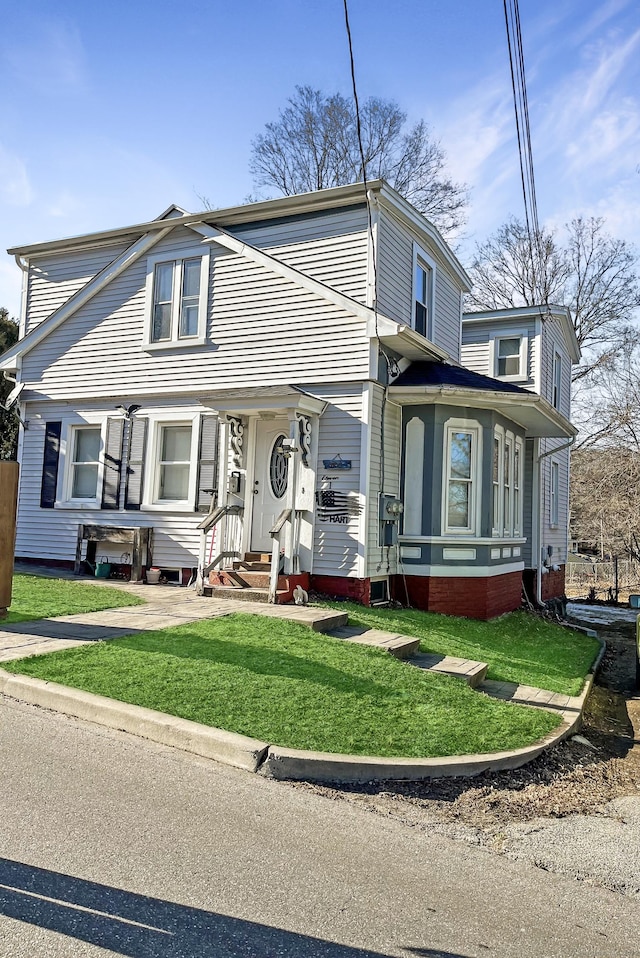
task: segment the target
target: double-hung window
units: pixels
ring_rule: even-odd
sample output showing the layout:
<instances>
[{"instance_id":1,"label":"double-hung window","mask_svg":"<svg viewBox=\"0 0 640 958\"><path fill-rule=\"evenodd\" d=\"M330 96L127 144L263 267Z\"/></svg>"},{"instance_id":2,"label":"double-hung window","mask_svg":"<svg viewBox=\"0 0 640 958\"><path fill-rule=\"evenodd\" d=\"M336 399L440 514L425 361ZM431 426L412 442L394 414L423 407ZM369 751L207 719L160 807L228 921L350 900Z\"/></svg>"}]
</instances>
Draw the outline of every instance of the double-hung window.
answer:
<instances>
[{"instance_id":1,"label":"double-hung window","mask_svg":"<svg viewBox=\"0 0 640 958\"><path fill-rule=\"evenodd\" d=\"M479 472L481 432L479 426L468 426L461 422L449 421L445 431L445 451L444 472L443 523L444 531L450 533L473 535L478 535L477 523L479 517L478 498L480 487L480 479Z\"/></svg>"},{"instance_id":2,"label":"double-hung window","mask_svg":"<svg viewBox=\"0 0 640 958\"><path fill-rule=\"evenodd\" d=\"M495 338L494 343L494 375L498 378L508 380L527 380L527 337L522 335L510 335Z\"/></svg>"},{"instance_id":3,"label":"double-hung window","mask_svg":"<svg viewBox=\"0 0 640 958\"><path fill-rule=\"evenodd\" d=\"M89 502L97 500L99 483L100 455L102 444L100 427L72 427L69 438L70 448L70 455L68 479L68 499Z\"/></svg>"},{"instance_id":4,"label":"double-hung window","mask_svg":"<svg viewBox=\"0 0 640 958\"><path fill-rule=\"evenodd\" d=\"M207 297L209 266L209 255L199 250L185 250L179 255L174 254L151 257L148 261L147 292L147 318L146 345L155 348L180 345L186 346L204 342L206 327Z\"/></svg>"},{"instance_id":5,"label":"double-hung window","mask_svg":"<svg viewBox=\"0 0 640 958\"><path fill-rule=\"evenodd\" d=\"M427 253L416 245L414 245L413 266L413 306L412 325L415 330L427 338L432 338L433 328L435 263Z\"/></svg>"},{"instance_id":6,"label":"double-hung window","mask_svg":"<svg viewBox=\"0 0 640 958\"><path fill-rule=\"evenodd\" d=\"M157 450L156 492L155 498L157 502L168 502L185 501L189 499L191 462L192 428L191 424L178 423L180 424L163 424L158 427Z\"/></svg>"},{"instance_id":7,"label":"double-hung window","mask_svg":"<svg viewBox=\"0 0 640 958\"><path fill-rule=\"evenodd\" d=\"M504 438L504 433L501 427L497 427L494 434L493 441L492 472L492 534L500 537L503 526L502 515L502 469Z\"/></svg>"},{"instance_id":8,"label":"double-hung window","mask_svg":"<svg viewBox=\"0 0 640 958\"><path fill-rule=\"evenodd\" d=\"M522 534L522 480L523 458L523 441L519 438L515 438L513 469L513 530L514 536L518 536Z\"/></svg>"},{"instance_id":9,"label":"double-hung window","mask_svg":"<svg viewBox=\"0 0 640 958\"><path fill-rule=\"evenodd\" d=\"M504 446L503 467L503 531L506 536L511 535L513 530L512 515L513 469L512 464L513 440L511 436L507 436Z\"/></svg>"}]
</instances>

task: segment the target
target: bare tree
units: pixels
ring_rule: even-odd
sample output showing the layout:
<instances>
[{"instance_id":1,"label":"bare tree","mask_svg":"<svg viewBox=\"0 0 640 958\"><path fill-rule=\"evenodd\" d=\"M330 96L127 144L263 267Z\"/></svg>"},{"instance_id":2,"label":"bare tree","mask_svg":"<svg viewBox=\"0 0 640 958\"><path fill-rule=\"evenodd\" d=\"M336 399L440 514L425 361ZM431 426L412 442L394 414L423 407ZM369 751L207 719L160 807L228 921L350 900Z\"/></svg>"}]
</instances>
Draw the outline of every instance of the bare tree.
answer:
<instances>
[{"instance_id":1,"label":"bare tree","mask_svg":"<svg viewBox=\"0 0 640 958\"><path fill-rule=\"evenodd\" d=\"M640 559L640 453L636 450L620 445L614 447L583 449L576 450L572 457L571 492L571 534L573 539L587 543L598 551L602 557L610 555L625 555L636 560Z\"/></svg>"},{"instance_id":2,"label":"bare tree","mask_svg":"<svg viewBox=\"0 0 640 958\"><path fill-rule=\"evenodd\" d=\"M284 196L362 181L365 170L368 179L384 178L419 210L431 219L446 236L452 234L463 224L468 201L467 188L452 181L445 173L446 156L441 146L432 136L423 120L406 129L407 116L395 102L372 97L361 103L360 124L364 158L364 168L358 141L357 117L353 102L339 94L327 95L309 86L299 86L275 122L267 123L264 131L253 140L250 167L257 188L275 188Z\"/></svg>"},{"instance_id":3,"label":"bare tree","mask_svg":"<svg viewBox=\"0 0 640 958\"><path fill-rule=\"evenodd\" d=\"M474 308L487 309L546 304L563 305L570 308L583 357L581 364L574 369L574 380L591 377L596 370L611 364L639 339L634 314L640 303L640 284L637 273L637 257L628 243L606 234L603 219L578 217L566 225L566 241L561 244L553 232L543 229L532 239L523 223L513 218L478 247L470 271L475 284L469 301Z\"/></svg>"}]
</instances>

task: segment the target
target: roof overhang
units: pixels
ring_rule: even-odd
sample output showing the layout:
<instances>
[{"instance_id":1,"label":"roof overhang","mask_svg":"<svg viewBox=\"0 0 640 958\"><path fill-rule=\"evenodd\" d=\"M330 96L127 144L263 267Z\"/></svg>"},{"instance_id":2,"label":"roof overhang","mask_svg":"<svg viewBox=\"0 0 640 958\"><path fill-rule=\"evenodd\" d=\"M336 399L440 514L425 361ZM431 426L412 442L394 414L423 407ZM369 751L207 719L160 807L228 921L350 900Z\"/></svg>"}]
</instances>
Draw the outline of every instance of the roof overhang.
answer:
<instances>
[{"instance_id":1,"label":"roof overhang","mask_svg":"<svg viewBox=\"0 0 640 958\"><path fill-rule=\"evenodd\" d=\"M263 386L218 390L199 397L201 404L220 412L235 414L254 415L298 413L321 416L327 406L327 402L291 385L284 386Z\"/></svg>"},{"instance_id":2,"label":"roof overhang","mask_svg":"<svg viewBox=\"0 0 640 958\"><path fill-rule=\"evenodd\" d=\"M382 345L392 349L400 355L412 360L434 360L452 363L453 361L449 354L404 323L394 321L378 314L377 321L373 318L369 320L367 332L370 338L378 338Z\"/></svg>"},{"instance_id":3,"label":"roof overhang","mask_svg":"<svg viewBox=\"0 0 640 958\"><path fill-rule=\"evenodd\" d=\"M495 391L443 386L391 386L389 388L389 398L399 405L441 404L493 410L522 427L529 438L570 438L577 435L577 429L548 402L536 394L523 395L511 393L502 393Z\"/></svg>"}]
</instances>

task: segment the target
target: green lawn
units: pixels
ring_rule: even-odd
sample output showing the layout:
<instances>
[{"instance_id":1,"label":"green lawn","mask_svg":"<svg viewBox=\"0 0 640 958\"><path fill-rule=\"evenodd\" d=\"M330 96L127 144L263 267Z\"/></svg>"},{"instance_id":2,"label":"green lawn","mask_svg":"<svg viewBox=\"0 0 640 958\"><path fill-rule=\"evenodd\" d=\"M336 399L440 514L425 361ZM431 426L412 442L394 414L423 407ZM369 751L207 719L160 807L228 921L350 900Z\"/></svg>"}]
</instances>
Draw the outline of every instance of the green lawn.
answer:
<instances>
[{"instance_id":1,"label":"green lawn","mask_svg":"<svg viewBox=\"0 0 640 958\"><path fill-rule=\"evenodd\" d=\"M520 747L540 739L559 723L558 715L496 701L471 690L462 681L426 673L377 649L356 645L314 633L301 625L255 616L238 614L155 632L143 633L66 651L4 663L5 669L79 688L257 738L281 746L341 753L421 757L476 753Z\"/></svg>"},{"instance_id":2,"label":"green lawn","mask_svg":"<svg viewBox=\"0 0 640 958\"><path fill-rule=\"evenodd\" d=\"M7 618L1 622L17 622L129 606L144 604L144 600L121 589L77 581L20 574L16 574L13 579L13 590L12 603Z\"/></svg>"},{"instance_id":3,"label":"green lawn","mask_svg":"<svg viewBox=\"0 0 640 958\"><path fill-rule=\"evenodd\" d=\"M421 651L438 653L467 658L488 663L488 678L528 685L570 695L580 694L585 677L600 648L598 641L581 633L566 629L525 612L514 612L486 622L405 609L368 608L349 602L330 602L330 607L348 612L350 624L387 630L421 638Z\"/></svg>"}]
</instances>

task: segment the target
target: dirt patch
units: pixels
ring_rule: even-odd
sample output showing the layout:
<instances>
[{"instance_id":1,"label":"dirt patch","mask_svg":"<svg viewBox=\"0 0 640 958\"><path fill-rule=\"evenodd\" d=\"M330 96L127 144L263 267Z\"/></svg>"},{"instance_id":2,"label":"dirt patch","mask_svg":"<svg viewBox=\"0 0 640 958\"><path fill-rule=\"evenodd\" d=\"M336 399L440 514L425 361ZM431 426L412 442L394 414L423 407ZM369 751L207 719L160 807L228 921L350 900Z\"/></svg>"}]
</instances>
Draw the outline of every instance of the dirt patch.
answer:
<instances>
[{"instance_id":1,"label":"dirt patch","mask_svg":"<svg viewBox=\"0 0 640 958\"><path fill-rule=\"evenodd\" d=\"M354 802L376 813L400 818L408 824L437 831L478 844L499 845L506 826L542 818L559 818L575 813L596 814L603 805L616 798L640 795L640 698L635 698L635 625L619 621L610 627L598 627L599 634L607 643L607 650L592 694L587 705L581 735L589 744L571 740L561 743L521 769L508 772L486 773L472 779L445 779L419 783L381 783L365 786L326 787L301 783L294 787L311 789L333 800Z\"/></svg>"}]
</instances>

